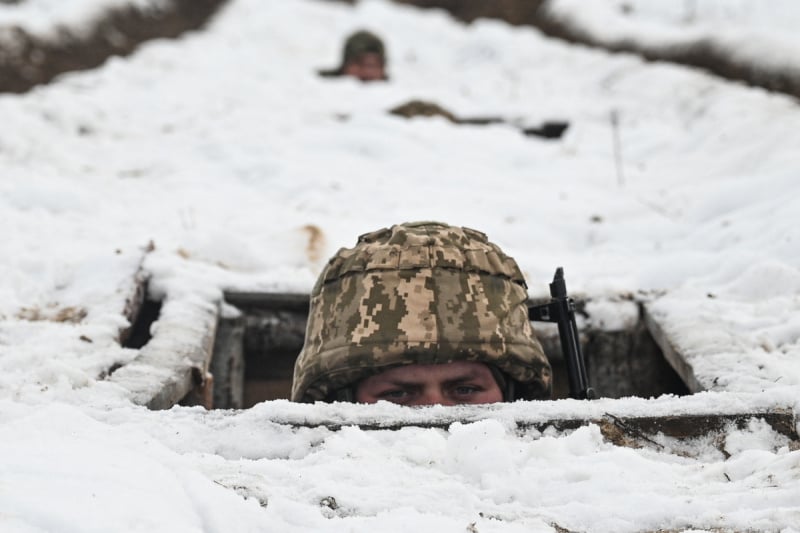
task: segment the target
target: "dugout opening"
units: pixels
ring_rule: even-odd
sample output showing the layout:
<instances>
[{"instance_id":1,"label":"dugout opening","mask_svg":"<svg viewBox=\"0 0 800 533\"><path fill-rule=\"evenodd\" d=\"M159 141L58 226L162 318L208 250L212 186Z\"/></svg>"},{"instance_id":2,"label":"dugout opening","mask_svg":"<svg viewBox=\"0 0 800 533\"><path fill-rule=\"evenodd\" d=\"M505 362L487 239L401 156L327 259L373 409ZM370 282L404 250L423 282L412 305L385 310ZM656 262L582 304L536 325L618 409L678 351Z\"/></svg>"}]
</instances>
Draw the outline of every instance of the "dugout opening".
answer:
<instances>
[{"instance_id":1,"label":"dugout opening","mask_svg":"<svg viewBox=\"0 0 800 533\"><path fill-rule=\"evenodd\" d=\"M263 401L289 398L295 360L303 345L308 309L308 294L238 293L228 292L225 301L239 311L238 316L220 319L210 370L214 377L214 408L247 408ZM686 395L691 391L665 357L650 331L640 308L639 319L624 329L605 328L592 322L584 301L577 301L578 312L586 319L581 331L581 341L590 382L600 397L615 398L634 396L649 398L665 394ZM569 392L565 365L556 326L536 322L534 327L553 368L554 376L553 399L567 398ZM630 305L641 305L630 301Z\"/></svg>"}]
</instances>

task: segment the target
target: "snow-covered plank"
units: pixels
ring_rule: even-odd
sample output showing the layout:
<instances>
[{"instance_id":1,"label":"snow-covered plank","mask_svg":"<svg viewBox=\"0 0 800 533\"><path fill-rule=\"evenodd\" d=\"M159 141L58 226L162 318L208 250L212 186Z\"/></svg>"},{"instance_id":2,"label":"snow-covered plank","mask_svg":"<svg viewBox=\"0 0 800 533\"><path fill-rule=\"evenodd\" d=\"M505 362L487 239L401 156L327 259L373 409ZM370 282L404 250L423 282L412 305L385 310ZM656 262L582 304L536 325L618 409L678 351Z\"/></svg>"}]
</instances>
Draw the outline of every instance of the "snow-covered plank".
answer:
<instances>
[{"instance_id":1,"label":"snow-covered plank","mask_svg":"<svg viewBox=\"0 0 800 533\"><path fill-rule=\"evenodd\" d=\"M520 431L534 429L540 432L551 431L561 432L573 430L591 424L596 424L610 441L616 444L628 445L639 444L658 434L678 439L690 439L724 431L730 427L744 428L751 420L762 420L778 433L794 441L798 440L795 415L791 408L777 408L766 410L725 414L710 411L694 413L657 416L617 415L606 413L598 417L590 414L559 418L536 419L516 416L510 423ZM424 417L412 420L389 417L356 421L320 420L311 421L303 418L281 418L269 421L295 427L323 427L336 432L344 427L356 426L363 430L398 430L405 427L416 427L446 429L455 423L472 423L485 418L493 418L487 412L456 415Z\"/></svg>"},{"instance_id":2,"label":"snow-covered plank","mask_svg":"<svg viewBox=\"0 0 800 533\"><path fill-rule=\"evenodd\" d=\"M218 319L218 304L197 298L172 298L168 296L162 306L161 315L151 328L152 337L133 361L114 372L108 380L130 391L131 402L153 409L168 409L177 403L195 388L204 386L210 378L208 371L212 355Z\"/></svg>"}]
</instances>

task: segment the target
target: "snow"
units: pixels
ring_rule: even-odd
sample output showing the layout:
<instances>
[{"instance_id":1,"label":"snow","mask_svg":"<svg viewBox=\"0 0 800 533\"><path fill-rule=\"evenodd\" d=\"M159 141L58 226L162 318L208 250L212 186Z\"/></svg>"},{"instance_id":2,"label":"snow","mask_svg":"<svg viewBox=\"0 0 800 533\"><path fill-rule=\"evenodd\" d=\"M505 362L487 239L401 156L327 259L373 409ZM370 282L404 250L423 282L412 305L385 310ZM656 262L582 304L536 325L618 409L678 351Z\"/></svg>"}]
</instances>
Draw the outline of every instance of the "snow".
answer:
<instances>
[{"instance_id":1,"label":"snow","mask_svg":"<svg viewBox=\"0 0 800 533\"><path fill-rule=\"evenodd\" d=\"M700 27L718 30L727 27L740 32L747 31L769 32L780 34L793 34L797 23L800 22L800 6L790 2L775 2L771 0L688 0L668 3L649 0L591 0L590 9L604 10L605 16L624 16L638 23L644 23L662 27L675 27L688 29ZM556 0L556 4L571 0Z\"/></svg>"},{"instance_id":2,"label":"snow","mask_svg":"<svg viewBox=\"0 0 800 533\"><path fill-rule=\"evenodd\" d=\"M795 531L800 520L800 449L762 422L725 429L721 438L680 442L661 436L657 446L632 449L608 444L595 424L572 431L520 429L515 422L575 418L800 410L800 255L798 154L800 111L795 100L724 81L691 69L575 47L491 20L461 26L440 12L415 10L375 0L352 7L330 2L234 0L206 31L143 46L136 54L21 95L0 95L0 225L0 449L0 531L504 531L641 531L661 529ZM435 219L479 229L518 259L533 296L545 296L555 267L564 266L571 293L596 296L594 316L612 330L635 321L636 305L602 303L626 292L645 302L711 392L676 398L541 402L469 408L291 404L276 400L236 413L180 407L156 412L135 405L131 390L103 377L113 365L131 363L140 353L117 345L126 291L143 256L152 295L167 298L165 324L214 307L224 290L309 291L326 258L362 233L407 220ZM316 77L314 69L336 65L342 38L361 26L381 31L389 50L391 83L370 85ZM767 44L776 57L796 57L790 20L798 13L793 2L738 2L725 13L760 13L727 26L744 54L765 44L742 39L774 22L776 38ZM525 137L512 125L457 126L438 119L403 120L385 112L415 97L436 102L459 116L502 116L521 126L559 118L571 123L563 140L551 142ZM66 22L84 23L112 1L63 2L52 12L39 0L0 7L0 25L20 24L36 33ZM628 23L683 34L673 10L639 0ZM697 2L694 24L717 34L722 3ZM593 3L591 21L612 38L618 21L610 3ZM613 156L612 112L618 115L625 183L619 185ZM357 429L357 423L422 424L433 419L450 429L409 427L394 431Z\"/></svg>"},{"instance_id":3,"label":"snow","mask_svg":"<svg viewBox=\"0 0 800 533\"><path fill-rule=\"evenodd\" d=\"M532 430L519 434L498 418L450 426L449 431L409 427L396 431L363 431L351 426L335 432L323 428L294 428L269 422L270 410L312 414L323 406L276 404L262 404L242 413L222 413L183 408L160 413L129 409L86 413L76 407L53 403L38 407L4 406L3 432L17 437L0 441L4 458L3 479L16 488L0 498L1 512L40 530L62 530L66 524L79 524L76 530L140 529L202 531L277 529L283 531L400 530L411 526L425 531L464 530L473 522L479 531L552 531L552 522L572 530L627 531L693 526L774 530L776 525L796 523L798 453L762 422L726 433L725 454L708 442L694 443L691 456L649 449L634 450L605 443L597 426L586 426L566 435ZM375 406L326 406L328 411L397 413L408 410L384 404ZM528 406L517 404L503 408L519 411Z\"/></svg>"},{"instance_id":4,"label":"snow","mask_svg":"<svg viewBox=\"0 0 800 533\"><path fill-rule=\"evenodd\" d=\"M694 46L723 50L727 56L744 65L746 70L768 74L778 72L789 78L796 78L800 73L796 59L800 47L795 30L800 17L800 7L783 1L776 9L775 3L764 0L687 0L683 2L657 2L650 0L594 0L587 2L576 0L553 0L545 7L551 15L590 35L605 44L632 42L647 48L688 48Z\"/></svg>"},{"instance_id":5,"label":"snow","mask_svg":"<svg viewBox=\"0 0 800 533\"><path fill-rule=\"evenodd\" d=\"M650 308L655 316L664 318L662 324L677 342L679 350L686 355L696 374L708 389L762 391L777 385L800 386L800 360L798 356L797 330L800 325L800 315L797 311L799 281L796 269L781 263L769 263L765 262L748 268L731 281L704 295L687 287L676 290L654 303Z\"/></svg>"}]
</instances>

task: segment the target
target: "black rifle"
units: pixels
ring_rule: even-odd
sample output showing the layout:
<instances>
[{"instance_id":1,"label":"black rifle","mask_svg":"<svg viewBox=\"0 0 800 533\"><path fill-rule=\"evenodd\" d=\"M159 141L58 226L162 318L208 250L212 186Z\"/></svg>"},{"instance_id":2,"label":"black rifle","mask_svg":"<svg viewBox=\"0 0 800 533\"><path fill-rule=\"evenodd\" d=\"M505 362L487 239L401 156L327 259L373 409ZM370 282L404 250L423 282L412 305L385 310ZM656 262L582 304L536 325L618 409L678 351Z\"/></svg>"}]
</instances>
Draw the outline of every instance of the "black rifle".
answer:
<instances>
[{"instance_id":1,"label":"black rifle","mask_svg":"<svg viewBox=\"0 0 800 533\"><path fill-rule=\"evenodd\" d=\"M567 296L566 286L562 267L557 267L553 281L550 285L551 301L548 303L529 307L529 319L533 321L557 323L562 350L567 368L571 398L580 399L594 399L596 395L594 389L589 387L588 380L584 359L581 351L577 326L575 318L575 310L574 301Z\"/></svg>"}]
</instances>

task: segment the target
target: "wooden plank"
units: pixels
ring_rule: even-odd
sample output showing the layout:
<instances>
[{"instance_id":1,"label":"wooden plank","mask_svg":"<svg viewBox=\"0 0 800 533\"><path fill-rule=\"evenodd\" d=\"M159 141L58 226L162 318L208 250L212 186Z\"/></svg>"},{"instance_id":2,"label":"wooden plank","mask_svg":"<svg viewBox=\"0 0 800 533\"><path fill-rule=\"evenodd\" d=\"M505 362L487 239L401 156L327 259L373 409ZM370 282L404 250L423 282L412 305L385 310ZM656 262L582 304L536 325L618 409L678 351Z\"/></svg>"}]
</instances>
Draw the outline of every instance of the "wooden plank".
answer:
<instances>
[{"instance_id":1,"label":"wooden plank","mask_svg":"<svg viewBox=\"0 0 800 533\"><path fill-rule=\"evenodd\" d=\"M224 318L219 321L216 336L213 355L210 365L210 372L214 376L213 399L213 407L221 409L236 409L244 407L245 381L244 338L246 323L244 315L232 318Z\"/></svg>"},{"instance_id":2,"label":"wooden plank","mask_svg":"<svg viewBox=\"0 0 800 533\"><path fill-rule=\"evenodd\" d=\"M533 429L540 431L552 428L558 431L567 431L591 424L598 424L606 437L612 434L609 428L614 427L633 441L647 440L660 433L680 440L695 438L712 433L722 432L731 427L744 428L749 421L756 419L764 420L768 424L778 433L794 441L799 440L796 428L797 421L792 409L783 408L764 411L758 411L729 414L708 413L659 416L619 416L607 413L598 418L592 416L535 421L525 420L516 420L517 430L523 431ZM324 427L333 431L349 426L356 425L363 430L397 430L407 427L414 427L448 429L454 422L469 423L492 417L488 416L465 419L457 417L447 418L438 417L430 422L416 421L411 423L395 420L380 420L353 423L341 422L328 422L310 423L304 420L282 420L274 422L290 425L294 427Z\"/></svg>"},{"instance_id":3,"label":"wooden plank","mask_svg":"<svg viewBox=\"0 0 800 533\"><path fill-rule=\"evenodd\" d=\"M246 309L255 308L265 310L278 310L301 311L308 312L309 307L310 295L306 293L270 293L264 292L226 291L224 294L225 301L230 304L241 309Z\"/></svg>"},{"instance_id":4,"label":"wooden plank","mask_svg":"<svg viewBox=\"0 0 800 533\"><path fill-rule=\"evenodd\" d=\"M668 334L649 310L648 306L645 303L643 311L643 316L645 323L653 338L662 351L664 357L678 374L691 392L695 393L707 390L695 376L693 368L686 358L676 347L675 343L671 341Z\"/></svg>"},{"instance_id":5,"label":"wooden plank","mask_svg":"<svg viewBox=\"0 0 800 533\"><path fill-rule=\"evenodd\" d=\"M744 428L749 421L755 418L764 420L768 424L777 432L794 440L798 439L793 411L787 409L758 413L743 413L722 415L718 414L674 415L655 417L641 417L629 418L621 422L644 434L651 435L659 433L680 439L698 437L705 434L722 431L728 426L734 425L738 428Z\"/></svg>"},{"instance_id":6,"label":"wooden plank","mask_svg":"<svg viewBox=\"0 0 800 533\"><path fill-rule=\"evenodd\" d=\"M140 351L139 355L131 362L117 370L109 377L110 381L128 390L132 401L136 404L146 406L151 409L168 409L179 402L197 387L204 388L209 375L208 371L213 351L219 312L219 304L196 300L171 300L168 296L163 305L154 336ZM205 390L203 398L210 397L211 392Z\"/></svg>"},{"instance_id":7,"label":"wooden plank","mask_svg":"<svg viewBox=\"0 0 800 533\"><path fill-rule=\"evenodd\" d=\"M202 376L198 372L193 374L194 387L190 389L188 393L178 402L183 406L203 406L206 410L214 409L214 396L215 382L214 375L209 372Z\"/></svg>"}]
</instances>

